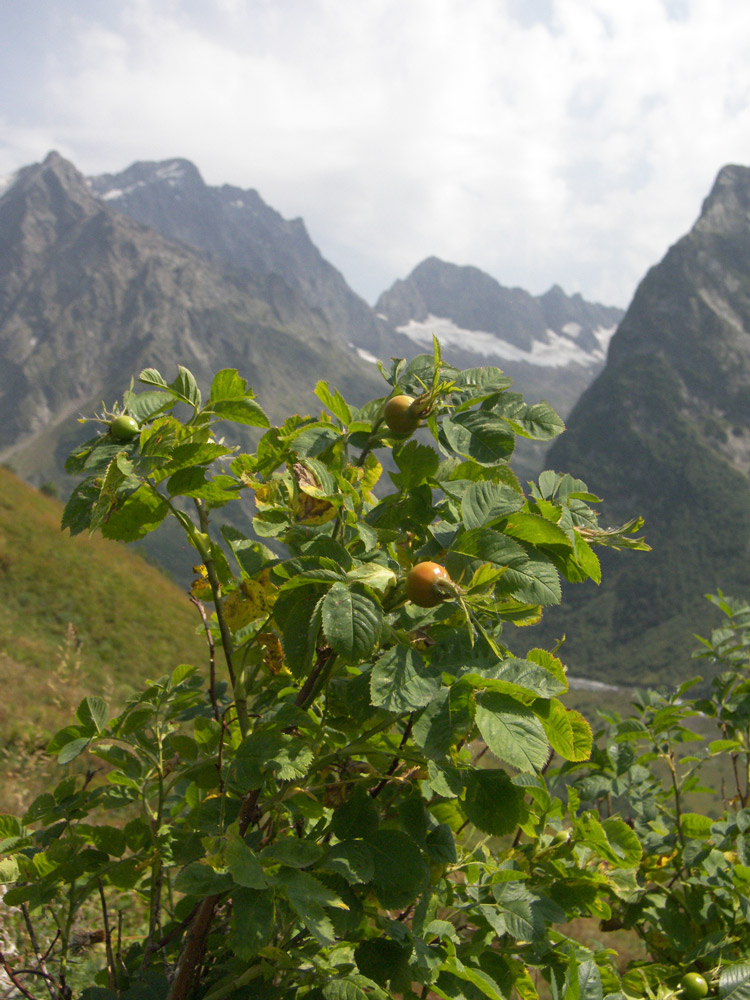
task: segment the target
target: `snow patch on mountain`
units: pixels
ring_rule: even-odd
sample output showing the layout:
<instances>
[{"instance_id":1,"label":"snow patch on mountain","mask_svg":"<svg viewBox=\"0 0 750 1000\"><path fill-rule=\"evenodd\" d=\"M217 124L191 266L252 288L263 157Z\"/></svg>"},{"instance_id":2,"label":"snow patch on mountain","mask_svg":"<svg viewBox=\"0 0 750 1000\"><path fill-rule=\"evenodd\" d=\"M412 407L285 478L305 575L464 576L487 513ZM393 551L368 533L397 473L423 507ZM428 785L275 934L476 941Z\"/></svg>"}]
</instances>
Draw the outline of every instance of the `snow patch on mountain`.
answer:
<instances>
[{"instance_id":1,"label":"snow patch on mountain","mask_svg":"<svg viewBox=\"0 0 750 1000\"><path fill-rule=\"evenodd\" d=\"M581 329L578 324L565 324L565 336L548 328L546 341L535 340L530 351L525 351L503 340L490 332L462 329L449 319L429 315L425 321L412 320L407 324L397 327L397 331L420 345L431 346L433 334L446 346L453 346L486 357L496 356L508 360L528 363L537 366L560 368L575 365L586 367L601 364L605 359L607 347L616 327L598 327L593 333L600 347L593 351L585 351L570 336L577 336Z\"/></svg>"}]
</instances>

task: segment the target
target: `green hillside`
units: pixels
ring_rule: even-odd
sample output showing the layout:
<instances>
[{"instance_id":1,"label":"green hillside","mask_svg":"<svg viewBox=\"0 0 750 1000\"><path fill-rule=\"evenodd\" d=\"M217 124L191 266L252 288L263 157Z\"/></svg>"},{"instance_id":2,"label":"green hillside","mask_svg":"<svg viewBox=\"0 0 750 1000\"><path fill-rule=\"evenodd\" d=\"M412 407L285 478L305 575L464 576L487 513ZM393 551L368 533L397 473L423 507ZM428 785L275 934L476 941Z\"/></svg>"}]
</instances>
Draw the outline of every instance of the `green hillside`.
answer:
<instances>
[{"instance_id":1,"label":"green hillside","mask_svg":"<svg viewBox=\"0 0 750 1000\"><path fill-rule=\"evenodd\" d=\"M182 662L199 662L206 658L206 640L195 631L200 622L186 595L161 572L119 544L83 534L72 538L60 529L62 504L27 485L5 468L0 468L0 680L4 696L0 700L0 748L18 741L44 743L43 735L66 721L82 696L95 693L119 701L146 678L158 676Z\"/></svg>"}]
</instances>

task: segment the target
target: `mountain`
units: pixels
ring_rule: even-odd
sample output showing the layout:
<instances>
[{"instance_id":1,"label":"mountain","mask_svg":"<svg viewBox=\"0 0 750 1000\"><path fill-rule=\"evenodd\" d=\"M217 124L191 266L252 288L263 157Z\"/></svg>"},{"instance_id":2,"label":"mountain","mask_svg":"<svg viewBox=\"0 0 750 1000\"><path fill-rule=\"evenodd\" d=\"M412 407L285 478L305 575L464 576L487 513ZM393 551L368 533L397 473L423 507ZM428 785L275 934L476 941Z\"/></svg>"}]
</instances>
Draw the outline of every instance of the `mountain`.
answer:
<instances>
[{"instance_id":1,"label":"mountain","mask_svg":"<svg viewBox=\"0 0 750 1000\"><path fill-rule=\"evenodd\" d=\"M320 407L311 395L316 379L326 377L356 404L383 393L383 384L373 368L348 347L323 313L294 287L298 277L234 266L161 234L112 208L114 199L101 200L73 165L53 152L42 163L23 168L0 197L0 461L9 462L22 476L36 482L52 480L71 488L61 469L72 444L86 434L73 419L117 398L143 366L155 366L172 378L178 362L190 368L204 386L217 369L235 366L250 383L272 419L281 420L288 412Z\"/></svg>"},{"instance_id":2,"label":"mountain","mask_svg":"<svg viewBox=\"0 0 750 1000\"><path fill-rule=\"evenodd\" d=\"M206 185L194 164L184 158L158 162L137 162L121 173L102 175L89 178L91 191L110 206L171 239L180 241L207 254L215 261L228 262L238 271L254 277L277 275L309 306L320 311L334 333L344 342L373 347L379 344L378 324L371 308L349 288L341 274L325 260L311 240L301 219L287 220L263 201L258 192L227 185L216 187Z\"/></svg>"},{"instance_id":3,"label":"mountain","mask_svg":"<svg viewBox=\"0 0 750 1000\"><path fill-rule=\"evenodd\" d=\"M610 345L606 367L578 402L568 420L568 429L549 451L547 466L561 470L573 469L604 502L613 521L642 513L653 553L618 553L606 563L601 589L573 588L566 596L563 609L548 616L547 628L567 636L565 656L574 672L603 679L615 676L637 683L683 679L696 668L688 662L695 632L708 633L706 594L717 589L746 598L750 591L750 226L750 168L729 165L720 172L694 227L646 274Z\"/></svg>"},{"instance_id":4,"label":"mountain","mask_svg":"<svg viewBox=\"0 0 750 1000\"><path fill-rule=\"evenodd\" d=\"M380 297L374 308L389 334L383 334L393 353L408 355L430 347L434 333L442 343L446 358L460 367L488 364L498 365L514 378L514 388L532 402L545 397L564 418L604 364L608 342L623 314L620 309L587 302L579 294L569 297L557 285L538 298L519 288L506 288L478 268L451 264L432 257L419 264L406 279L398 281ZM530 442L520 442L514 465L520 475L535 476L542 467L544 447Z\"/></svg>"}]
</instances>

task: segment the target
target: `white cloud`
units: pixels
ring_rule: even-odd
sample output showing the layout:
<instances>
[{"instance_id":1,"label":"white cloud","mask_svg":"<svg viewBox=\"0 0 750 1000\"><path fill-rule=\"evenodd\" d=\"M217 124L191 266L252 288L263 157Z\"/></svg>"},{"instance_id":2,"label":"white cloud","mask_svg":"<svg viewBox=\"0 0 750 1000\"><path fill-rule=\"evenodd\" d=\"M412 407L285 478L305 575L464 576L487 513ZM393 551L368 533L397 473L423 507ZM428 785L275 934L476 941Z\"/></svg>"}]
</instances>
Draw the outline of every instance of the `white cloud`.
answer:
<instances>
[{"instance_id":1,"label":"white cloud","mask_svg":"<svg viewBox=\"0 0 750 1000\"><path fill-rule=\"evenodd\" d=\"M430 254L482 267L502 282L540 291L554 282L604 301L625 305L640 277L691 224L719 168L726 162L750 162L750 7L732 0L630 0L624 5L605 0L338 0L134 0L105 8L78 0L79 15L58 26L66 43L47 55L37 107L48 107L46 116L18 122L7 111L0 155L0 172L9 172L55 146L87 172L120 169L136 159L188 156L210 181L255 188L286 216L302 215L320 248L368 298Z\"/></svg>"}]
</instances>

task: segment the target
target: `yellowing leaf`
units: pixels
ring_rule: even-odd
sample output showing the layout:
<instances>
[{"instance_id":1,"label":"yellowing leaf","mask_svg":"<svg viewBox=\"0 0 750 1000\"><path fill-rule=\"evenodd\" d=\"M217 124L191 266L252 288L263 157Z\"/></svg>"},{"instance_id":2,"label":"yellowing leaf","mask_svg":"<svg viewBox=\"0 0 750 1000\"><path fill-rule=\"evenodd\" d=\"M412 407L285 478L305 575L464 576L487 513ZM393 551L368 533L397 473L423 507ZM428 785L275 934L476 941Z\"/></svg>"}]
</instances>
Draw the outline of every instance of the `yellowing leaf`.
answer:
<instances>
[{"instance_id":1,"label":"yellowing leaf","mask_svg":"<svg viewBox=\"0 0 750 1000\"><path fill-rule=\"evenodd\" d=\"M329 501L314 497L300 490L295 502L294 511L295 519L300 523L308 525L318 525L326 523L336 516L337 510L336 506Z\"/></svg>"}]
</instances>

